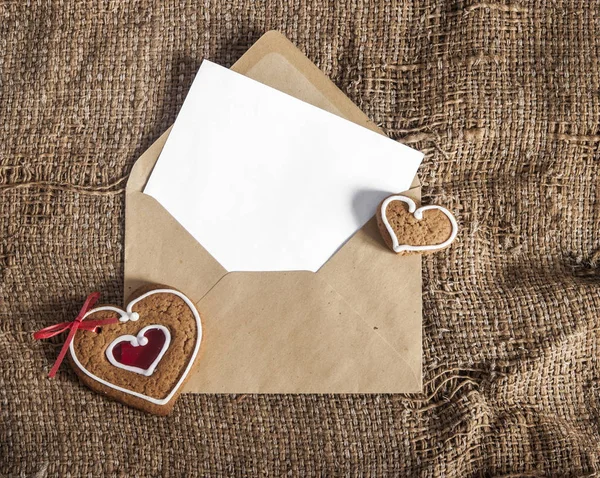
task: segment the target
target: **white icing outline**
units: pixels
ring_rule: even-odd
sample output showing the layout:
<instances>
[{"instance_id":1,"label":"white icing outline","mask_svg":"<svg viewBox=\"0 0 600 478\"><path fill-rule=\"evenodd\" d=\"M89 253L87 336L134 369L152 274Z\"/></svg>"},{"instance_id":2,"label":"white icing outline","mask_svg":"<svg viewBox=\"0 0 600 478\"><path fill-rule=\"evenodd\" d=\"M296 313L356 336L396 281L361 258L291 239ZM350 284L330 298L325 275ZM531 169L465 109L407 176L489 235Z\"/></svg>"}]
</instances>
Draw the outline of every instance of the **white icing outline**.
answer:
<instances>
[{"instance_id":1,"label":"white icing outline","mask_svg":"<svg viewBox=\"0 0 600 478\"><path fill-rule=\"evenodd\" d=\"M126 311L110 306L105 306L90 310L84 315L83 320L91 314L97 312L107 310L119 313L121 317L119 320L124 323L130 320L135 321L139 319L139 314L132 312L132 307L138 302L152 295L159 293L171 293L181 298L191 310L196 320L197 332L197 338L193 353L184 372L169 394L163 399L158 399L115 385L100 378L88 371L81 363L77 357L74 350L74 340L70 345L70 352L74 362L87 376L100 383L108 387L116 390L145 400L157 405L165 405L170 401L187 376L195 360L199 350L202 337L202 327L199 313L190 299L178 291L170 289L157 289L148 292L130 302L127 306Z\"/></svg>"},{"instance_id":2,"label":"white icing outline","mask_svg":"<svg viewBox=\"0 0 600 478\"><path fill-rule=\"evenodd\" d=\"M116 338L108 347L105 352L108 360L113 365L119 368L146 376L151 376L160 361L166 352L170 344L171 336L169 329L162 325L154 324L142 328L137 334L137 336L127 334ZM140 367L126 365L118 362L114 356L113 350L115 346L122 342L129 341L133 347L143 346L147 345L149 341L145 334L149 330L154 330L154 329L163 331L165 338L165 342L156 358L146 370Z\"/></svg>"},{"instance_id":3,"label":"white icing outline","mask_svg":"<svg viewBox=\"0 0 600 478\"><path fill-rule=\"evenodd\" d=\"M400 195L394 195L385 199L381 207L381 218L391 238L394 252L398 253L408 251L427 251L443 249L452 243L456 238L458 230L458 225L456 220L452 213L447 209L441 206L433 205L422 206L417 209L414 201L408 197ZM448 239L441 244L431 245L417 245L399 244L397 237L389 222L386 214L388 205L394 201L400 201L408 204L408 211L419 221L423 219L423 212L429 210L439 210L448 217L452 226L452 231Z\"/></svg>"}]
</instances>

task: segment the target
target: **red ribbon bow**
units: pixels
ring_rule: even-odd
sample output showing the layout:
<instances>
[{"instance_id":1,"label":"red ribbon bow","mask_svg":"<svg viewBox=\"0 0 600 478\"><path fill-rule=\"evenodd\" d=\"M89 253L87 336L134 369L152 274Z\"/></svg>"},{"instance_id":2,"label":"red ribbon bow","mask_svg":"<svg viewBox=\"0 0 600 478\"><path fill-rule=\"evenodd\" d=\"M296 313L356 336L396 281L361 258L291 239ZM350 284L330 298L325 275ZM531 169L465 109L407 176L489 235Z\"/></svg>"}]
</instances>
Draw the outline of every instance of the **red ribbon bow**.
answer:
<instances>
[{"instance_id":1,"label":"red ribbon bow","mask_svg":"<svg viewBox=\"0 0 600 478\"><path fill-rule=\"evenodd\" d=\"M72 322L64 322L41 329L33 334L34 340L46 339L59 334L69 329L69 333L58 357L48 375L50 378L54 377L63 360L74 337L77 330L81 329L95 332L98 326L113 324L118 322L119 318L114 318L99 320L89 320L83 321L85 314L90 310L100 297L100 293L94 292L88 296L77 317Z\"/></svg>"}]
</instances>

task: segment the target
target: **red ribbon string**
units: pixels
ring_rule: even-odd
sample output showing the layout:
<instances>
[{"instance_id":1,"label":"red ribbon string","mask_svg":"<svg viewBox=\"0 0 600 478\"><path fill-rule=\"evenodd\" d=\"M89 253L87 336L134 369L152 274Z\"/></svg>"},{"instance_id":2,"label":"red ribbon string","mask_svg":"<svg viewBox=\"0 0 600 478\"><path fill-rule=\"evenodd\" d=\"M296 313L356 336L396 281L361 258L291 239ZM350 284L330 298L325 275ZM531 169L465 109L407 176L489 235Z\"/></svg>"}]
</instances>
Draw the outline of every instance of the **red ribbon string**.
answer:
<instances>
[{"instance_id":1,"label":"red ribbon string","mask_svg":"<svg viewBox=\"0 0 600 478\"><path fill-rule=\"evenodd\" d=\"M77 330L79 329L91 331L96 331L97 327L117 323L119 319L114 318L99 320L89 320L83 321L85 314L90 310L100 297L100 293L94 292L88 296L77 317L72 322L64 322L47 327L38 331L33 334L34 339L37 340L49 338L68 330L70 331L58 357L48 375L50 378L54 377L68 350Z\"/></svg>"}]
</instances>

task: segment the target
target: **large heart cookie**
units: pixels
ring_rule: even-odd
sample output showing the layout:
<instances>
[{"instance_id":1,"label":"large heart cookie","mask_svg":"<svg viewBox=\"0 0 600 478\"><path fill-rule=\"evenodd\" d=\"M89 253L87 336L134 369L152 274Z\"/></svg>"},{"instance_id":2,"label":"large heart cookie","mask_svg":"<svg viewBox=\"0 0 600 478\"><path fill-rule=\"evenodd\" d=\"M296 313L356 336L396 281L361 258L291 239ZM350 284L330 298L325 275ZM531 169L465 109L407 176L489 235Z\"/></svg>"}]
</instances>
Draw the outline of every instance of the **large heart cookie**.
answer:
<instances>
[{"instance_id":1,"label":"large heart cookie","mask_svg":"<svg viewBox=\"0 0 600 478\"><path fill-rule=\"evenodd\" d=\"M78 330L70 347L70 362L82 382L93 390L129 405L157 415L167 415L172 409L185 381L189 377L198 356L202 335L200 315L191 300L177 290L161 287L137 292L124 310L114 306L105 306L94 308L85 314L83 321L118 317L119 321L96 330Z\"/></svg>"},{"instance_id":2,"label":"large heart cookie","mask_svg":"<svg viewBox=\"0 0 600 478\"><path fill-rule=\"evenodd\" d=\"M418 208L411 198L400 195L395 195L387 198L383 201L377 212L377 220L379 229L386 244L395 252L400 254L415 253L426 253L446 248L455 240L458 230L458 226L455 218L452 213L443 207L435 205L422 206Z\"/></svg>"}]
</instances>

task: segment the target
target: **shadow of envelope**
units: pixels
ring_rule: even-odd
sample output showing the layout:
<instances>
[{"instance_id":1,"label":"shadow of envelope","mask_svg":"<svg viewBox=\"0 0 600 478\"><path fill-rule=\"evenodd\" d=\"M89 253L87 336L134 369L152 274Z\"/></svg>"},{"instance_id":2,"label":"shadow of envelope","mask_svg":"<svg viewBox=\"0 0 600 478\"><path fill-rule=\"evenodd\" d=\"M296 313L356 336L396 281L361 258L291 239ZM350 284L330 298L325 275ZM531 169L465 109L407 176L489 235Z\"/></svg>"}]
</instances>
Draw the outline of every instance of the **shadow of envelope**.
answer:
<instances>
[{"instance_id":1,"label":"shadow of envelope","mask_svg":"<svg viewBox=\"0 0 600 478\"><path fill-rule=\"evenodd\" d=\"M168 130L136 162L129 178L126 196L125 271L125 296L146 283L162 283L181 290L195 302L202 316L204 333L198 369L185 386L185 392L210 393L401 393L421 391L421 256L396 256L385 247L373 218L346 242L318 272L227 272L156 200L141 193L168 136ZM271 31L262 37L231 69L368 128L381 132L329 79L281 34ZM420 200L420 186L416 178L413 187L405 194Z\"/></svg>"}]
</instances>

